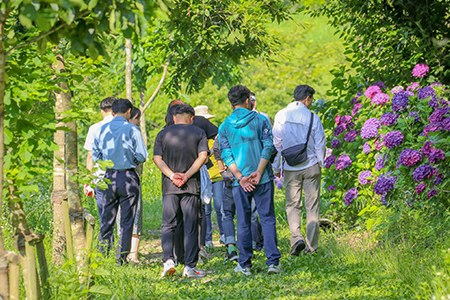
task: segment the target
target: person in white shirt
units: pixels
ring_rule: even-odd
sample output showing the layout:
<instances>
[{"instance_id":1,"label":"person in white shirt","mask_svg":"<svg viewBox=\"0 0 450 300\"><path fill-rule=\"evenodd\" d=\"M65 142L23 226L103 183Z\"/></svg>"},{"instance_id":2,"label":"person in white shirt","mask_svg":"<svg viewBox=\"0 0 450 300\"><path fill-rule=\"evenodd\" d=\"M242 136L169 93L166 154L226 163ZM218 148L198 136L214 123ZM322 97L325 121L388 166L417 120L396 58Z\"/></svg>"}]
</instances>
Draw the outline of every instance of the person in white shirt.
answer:
<instances>
[{"instance_id":1,"label":"person in white shirt","mask_svg":"<svg viewBox=\"0 0 450 300\"><path fill-rule=\"evenodd\" d=\"M306 150L307 154L307 160L297 165L291 166L283 160L278 159L273 163L274 174L280 176L281 167L284 171L286 207L287 216L291 234L291 248L290 255L298 256L303 249L306 253L312 253L317 250L319 238L319 202L321 182L321 168L323 167L326 148L326 139L322 123L318 116L311 113L309 109L313 103L315 90L307 85L298 85L294 92L294 101L277 113L274 120L273 133L274 146L279 153L283 150L296 145L306 143L307 134L311 119L313 117L312 127ZM301 225L302 193L304 189L307 224L306 229L306 242L300 231Z\"/></svg>"},{"instance_id":2,"label":"person in white shirt","mask_svg":"<svg viewBox=\"0 0 450 300\"><path fill-rule=\"evenodd\" d=\"M107 97L101 101L100 105L100 109L103 120L90 126L85 142L84 147L88 152L87 154L86 167L91 173L95 165L94 164L92 158L93 142L94 144L95 135L100 128L105 124L109 122L113 119L112 112L112 105L116 98L114 97ZM96 187L95 190L95 198L97 205L99 213L100 224L101 224L102 210L102 200L104 191ZM87 185L84 189L85 194L88 196L93 193L90 192L91 187ZM98 169L95 174L99 177L104 177L104 171Z\"/></svg>"}]
</instances>

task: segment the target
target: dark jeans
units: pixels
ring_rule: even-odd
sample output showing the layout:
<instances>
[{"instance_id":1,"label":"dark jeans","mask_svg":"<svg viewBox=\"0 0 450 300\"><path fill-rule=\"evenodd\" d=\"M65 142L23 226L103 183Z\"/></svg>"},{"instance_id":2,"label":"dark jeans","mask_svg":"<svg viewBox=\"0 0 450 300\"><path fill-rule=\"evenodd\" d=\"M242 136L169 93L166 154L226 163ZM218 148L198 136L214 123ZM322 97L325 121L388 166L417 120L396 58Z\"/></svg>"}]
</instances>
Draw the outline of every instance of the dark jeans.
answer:
<instances>
[{"instance_id":1,"label":"dark jeans","mask_svg":"<svg viewBox=\"0 0 450 300\"><path fill-rule=\"evenodd\" d=\"M185 266L194 267L197 265L199 248L198 242L199 218L201 202L198 195L186 194L180 194L178 195L163 195L163 210L162 221L161 238L163 253L162 261L165 262L169 259L174 259L174 239L180 239L180 235L175 235L175 231L179 222L183 219L184 229L184 246L180 249L176 249L176 253L179 258L183 258Z\"/></svg>"},{"instance_id":2,"label":"dark jeans","mask_svg":"<svg viewBox=\"0 0 450 300\"><path fill-rule=\"evenodd\" d=\"M221 180L213 183L212 182L213 199L212 199L217 218L217 223L219 228L219 232L222 237L223 231L223 226L222 221L223 217L222 214L222 205L224 189L224 182L225 181ZM212 207L212 203L207 204L209 205L205 205L205 215L207 223L206 237L205 241L212 241L212 223L211 219Z\"/></svg>"},{"instance_id":3,"label":"dark jeans","mask_svg":"<svg viewBox=\"0 0 450 300\"><path fill-rule=\"evenodd\" d=\"M234 217L236 213L236 207L234 202L233 193L233 189L232 182L228 184L228 182L224 186L223 203L222 201L223 213L223 217L222 224L225 237L225 245L232 244L236 245L235 230Z\"/></svg>"},{"instance_id":4,"label":"dark jeans","mask_svg":"<svg viewBox=\"0 0 450 300\"><path fill-rule=\"evenodd\" d=\"M235 202L237 214L237 235L239 255L238 261L241 267L247 267L252 265L251 260L253 254L252 245L251 220L251 201L253 196L261 222L262 230L264 237L264 247L267 260L267 266L273 264L278 266L281 255L277 247L276 221L274 207L274 187L273 180L265 184L259 185L251 192L245 192L240 185L233 188L233 195Z\"/></svg>"},{"instance_id":5,"label":"dark jeans","mask_svg":"<svg viewBox=\"0 0 450 300\"><path fill-rule=\"evenodd\" d=\"M108 184L108 188L104 192L104 196L102 202L102 210L100 234L100 238L101 244L99 250L104 253L108 251L111 244L116 216L119 205L121 209L121 225L120 239L118 245L117 261L120 265L126 262L126 258L130 250L131 246L132 231L139 194L140 179L135 170L125 170L121 171L111 170L106 173L105 178L110 180L112 184ZM105 250L105 244L107 249Z\"/></svg>"}]
</instances>

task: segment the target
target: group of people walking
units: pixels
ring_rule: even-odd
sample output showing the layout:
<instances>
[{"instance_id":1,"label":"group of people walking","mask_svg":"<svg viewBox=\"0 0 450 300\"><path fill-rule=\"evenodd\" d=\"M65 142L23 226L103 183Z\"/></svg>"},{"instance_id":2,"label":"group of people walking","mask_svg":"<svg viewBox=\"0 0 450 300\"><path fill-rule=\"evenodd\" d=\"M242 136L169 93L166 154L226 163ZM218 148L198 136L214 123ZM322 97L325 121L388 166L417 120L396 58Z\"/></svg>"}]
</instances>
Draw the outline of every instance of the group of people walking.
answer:
<instances>
[{"instance_id":1,"label":"group of people walking","mask_svg":"<svg viewBox=\"0 0 450 300\"><path fill-rule=\"evenodd\" d=\"M196 267L205 246L212 246L211 209L207 192L211 192L220 232L220 242L227 247L226 259L238 262L233 271L251 276L253 250L264 247L268 274L281 273L280 254L278 246L274 205L274 178L284 172L286 191L286 209L291 235L291 246L290 255L298 256L301 252L312 253L317 250L319 234L319 205L321 169L324 160L326 140L322 124L318 116L308 111L314 99L314 89L306 85L299 85L294 92L295 101L276 114L273 129L268 115L255 111L256 97L246 86L236 85L229 90L228 97L233 111L217 129L208 119L213 117L206 106L193 107L178 100L171 101L166 116L166 125L158 134L154 142L153 161L162 173L162 220L161 237L163 270L160 277L174 275L176 263L184 264L183 277L202 278L207 274ZM113 101L112 112L115 118L104 119L103 123L91 129L95 134L92 150L92 161L98 163L105 160L113 160L114 166L106 170L105 178L111 181L104 192L96 188L96 199L99 207L101 226L100 245L110 245L117 207L121 206L120 237L118 249L118 262L125 263L129 255L136 215L136 207L141 198L138 166L146 160L147 153L138 127L130 123L132 107L130 102L124 98ZM306 240L300 232L302 201L302 188L305 193L305 206L307 215ZM237 220L237 231L234 224L235 215ZM129 107L123 104L128 101Z\"/></svg>"}]
</instances>

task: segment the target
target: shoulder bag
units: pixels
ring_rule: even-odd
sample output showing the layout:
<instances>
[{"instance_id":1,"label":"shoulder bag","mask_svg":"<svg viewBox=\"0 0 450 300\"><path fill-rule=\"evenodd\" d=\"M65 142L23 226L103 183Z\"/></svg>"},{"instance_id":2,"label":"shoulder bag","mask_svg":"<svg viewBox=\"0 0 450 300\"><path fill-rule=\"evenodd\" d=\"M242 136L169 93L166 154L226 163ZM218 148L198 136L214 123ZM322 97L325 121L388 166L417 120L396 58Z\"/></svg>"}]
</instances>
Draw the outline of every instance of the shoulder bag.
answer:
<instances>
[{"instance_id":1,"label":"shoulder bag","mask_svg":"<svg viewBox=\"0 0 450 300\"><path fill-rule=\"evenodd\" d=\"M314 117L313 113L311 112L310 124L309 127L305 143L295 145L281 151L281 153L285 160L287 162L289 166L294 166L302 163L307 160L307 146L310 135Z\"/></svg>"}]
</instances>

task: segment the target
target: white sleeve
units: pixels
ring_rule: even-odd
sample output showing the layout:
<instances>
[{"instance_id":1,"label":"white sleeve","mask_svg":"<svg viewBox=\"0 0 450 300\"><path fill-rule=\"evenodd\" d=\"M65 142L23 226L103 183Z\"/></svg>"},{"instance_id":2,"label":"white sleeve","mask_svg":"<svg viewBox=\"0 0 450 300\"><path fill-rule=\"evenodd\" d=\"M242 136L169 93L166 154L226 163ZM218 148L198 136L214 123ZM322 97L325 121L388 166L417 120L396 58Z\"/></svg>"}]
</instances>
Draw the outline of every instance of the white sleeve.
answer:
<instances>
[{"instance_id":1,"label":"white sleeve","mask_svg":"<svg viewBox=\"0 0 450 300\"><path fill-rule=\"evenodd\" d=\"M85 142L84 147L87 151L92 151L93 147L93 145L95 137L96 130L94 130L99 128L94 124L94 125L90 126Z\"/></svg>"},{"instance_id":2,"label":"white sleeve","mask_svg":"<svg viewBox=\"0 0 450 300\"><path fill-rule=\"evenodd\" d=\"M281 152L283 149L282 130L282 126L280 121L281 117L280 113L281 112L277 113L274 119L274 124L272 130L273 138L273 142L274 146L278 152Z\"/></svg>"},{"instance_id":3,"label":"white sleeve","mask_svg":"<svg viewBox=\"0 0 450 300\"><path fill-rule=\"evenodd\" d=\"M314 134L314 136L315 146L314 144L317 159L319 164L319 166L323 168L324 164L324 160L326 151L326 139L323 126L319 117L317 117L317 122Z\"/></svg>"}]
</instances>

